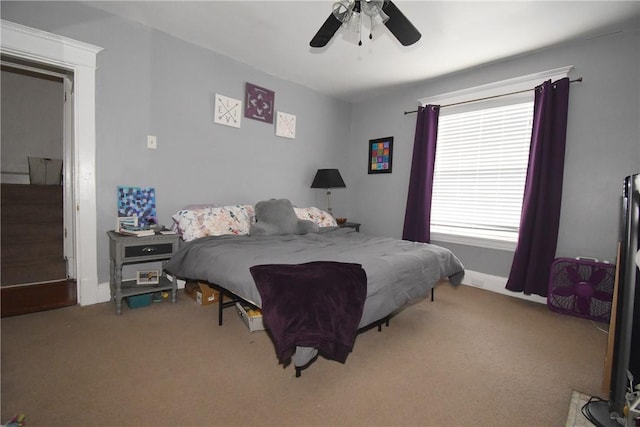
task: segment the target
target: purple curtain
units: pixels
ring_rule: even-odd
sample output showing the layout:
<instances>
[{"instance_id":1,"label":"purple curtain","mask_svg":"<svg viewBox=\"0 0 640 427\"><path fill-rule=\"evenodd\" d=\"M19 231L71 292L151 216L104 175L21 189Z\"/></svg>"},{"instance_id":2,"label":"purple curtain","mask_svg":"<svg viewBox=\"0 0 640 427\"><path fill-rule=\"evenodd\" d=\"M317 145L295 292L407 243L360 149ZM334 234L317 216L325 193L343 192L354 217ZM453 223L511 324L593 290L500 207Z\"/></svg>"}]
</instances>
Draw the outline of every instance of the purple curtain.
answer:
<instances>
[{"instance_id":1,"label":"purple curtain","mask_svg":"<svg viewBox=\"0 0 640 427\"><path fill-rule=\"evenodd\" d=\"M402 239L430 243L430 218L436 147L439 114L440 106L429 105L418 108L410 179Z\"/></svg>"},{"instance_id":2,"label":"purple curtain","mask_svg":"<svg viewBox=\"0 0 640 427\"><path fill-rule=\"evenodd\" d=\"M534 113L532 135L518 241L506 288L511 291L547 296L549 272L555 256L560 215L567 122L569 87L569 78L564 78L552 84L550 80L535 88Z\"/></svg>"}]
</instances>

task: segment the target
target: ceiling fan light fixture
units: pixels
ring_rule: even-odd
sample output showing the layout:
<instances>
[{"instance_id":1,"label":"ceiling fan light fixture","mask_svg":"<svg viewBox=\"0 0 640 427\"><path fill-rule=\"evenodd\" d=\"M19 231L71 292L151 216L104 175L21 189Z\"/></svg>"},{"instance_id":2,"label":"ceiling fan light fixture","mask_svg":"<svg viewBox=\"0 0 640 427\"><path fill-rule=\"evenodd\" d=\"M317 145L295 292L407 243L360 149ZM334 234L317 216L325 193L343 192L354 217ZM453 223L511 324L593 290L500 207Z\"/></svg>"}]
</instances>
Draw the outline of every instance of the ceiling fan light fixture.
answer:
<instances>
[{"instance_id":1,"label":"ceiling fan light fixture","mask_svg":"<svg viewBox=\"0 0 640 427\"><path fill-rule=\"evenodd\" d=\"M349 30L354 32L359 33L361 29L361 13L355 12L353 12L351 16L351 17L346 25Z\"/></svg>"},{"instance_id":2,"label":"ceiling fan light fixture","mask_svg":"<svg viewBox=\"0 0 640 427\"><path fill-rule=\"evenodd\" d=\"M384 12L381 8L378 16L383 24L387 22L389 20L389 16L386 14Z\"/></svg>"},{"instance_id":3,"label":"ceiling fan light fixture","mask_svg":"<svg viewBox=\"0 0 640 427\"><path fill-rule=\"evenodd\" d=\"M388 16L382 11L384 4L384 0L369 0L367 1L361 1L360 3L362 12L372 18L382 14L388 19Z\"/></svg>"},{"instance_id":4,"label":"ceiling fan light fixture","mask_svg":"<svg viewBox=\"0 0 640 427\"><path fill-rule=\"evenodd\" d=\"M370 18L371 28L369 39L373 38L372 34L373 28L382 22L386 27L403 46L408 46L414 44L421 38L421 34L396 6L391 0L341 0L334 3L332 12L317 32L310 42L310 46L316 48L325 47L342 25L361 35L361 15L365 14ZM358 45L362 45L361 37Z\"/></svg>"},{"instance_id":5,"label":"ceiling fan light fixture","mask_svg":"<svg viewBox=\"0 0 640 427\"><path fill-rule=\"evenodd\" d=\"M355 3L355 0L343 0L334 3L333 6L332 12L335 18L339 21L344 24L350 20Z\"/></svg>"}]
</instances>

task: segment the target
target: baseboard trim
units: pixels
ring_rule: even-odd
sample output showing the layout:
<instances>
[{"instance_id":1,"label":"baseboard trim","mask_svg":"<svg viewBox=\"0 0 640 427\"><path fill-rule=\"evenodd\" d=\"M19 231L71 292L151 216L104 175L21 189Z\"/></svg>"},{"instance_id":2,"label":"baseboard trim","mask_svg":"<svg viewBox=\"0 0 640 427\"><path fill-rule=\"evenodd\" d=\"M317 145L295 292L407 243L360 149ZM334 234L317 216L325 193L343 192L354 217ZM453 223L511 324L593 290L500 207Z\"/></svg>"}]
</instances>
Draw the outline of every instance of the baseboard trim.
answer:
<instances>
[{"instance_id":1,"label":"baseboard trim","mask_svg":"<svg viewBox=\"0 0 640 427\"><path fill-rule=\"evenodd\" d=\"M107 302L111 300L110 289L110 285L108 282L98 283L98 285L97 299L96 303L102 303Z\"/></svg>"},{"instance_id":2,"label":"baseboard trim","mask_svg":"<svg viewBox=\"0 0 640 427\"><path fill-rule=\"evenodd\" d=\"M510 291L505 288L507 282L507 278L491 275L470 270L466 270L462 284L465 285L482 289L501 294L534 302L547 305L547 298L536 295L527 295Z\"/></svg>"}]
</instances>

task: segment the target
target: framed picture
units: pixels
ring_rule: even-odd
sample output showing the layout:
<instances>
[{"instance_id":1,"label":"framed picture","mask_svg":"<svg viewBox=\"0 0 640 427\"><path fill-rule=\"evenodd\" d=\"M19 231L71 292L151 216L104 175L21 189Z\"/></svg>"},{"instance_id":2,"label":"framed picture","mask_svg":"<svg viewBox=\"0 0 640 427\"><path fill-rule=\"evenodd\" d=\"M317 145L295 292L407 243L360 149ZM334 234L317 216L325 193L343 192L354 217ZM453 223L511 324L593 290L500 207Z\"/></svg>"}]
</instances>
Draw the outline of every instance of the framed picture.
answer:
<instances>
[{"instance_id":1,"label":"framed picture","mask_svg":"<svg viewBox=\"0 0 640 427\"><path fill-rule=\"evenodd\" d=\"M235 99L218 94L215 94L215 105L214 122L219 124L239 128L241 127L241 100Z\"/></svg>"},{"instance_id":2,"label":"framed picture","mask_svg":"<svg viewBox=\"0 0 640 427\"><path fill-rule=\"evenodd\" d=\"M296 121L296 117L295 115L277 111L276 128L276 135L282 137L293 139L295 139Z\"/></svg>"},{"instance_id":3,"label":"framed picture","mask_svg":"<svg viewBox=\"0 0 640 427\"><path fill-rule=\"evenodd\" d=\"M369 140L368 172L369 174L392 173L393 142L393 136L382 138Z\"/></svg>"},{"instance_id":4,"label":"framed picture","mask_svg":"<svg viewBox=\"0 0 640 427\"><path fill-rule=\"evenodd\" d=\"M160 276L160 270L144 270L142 271L137 271L136 284L141 285L150 285L159 284Z\"/></svg>"},{"instance_id":5,"label":"framed picture","mask_svg":"<svg viewBox=\"0 0 640 427\"><path fill-rule=\"evenodd\" d=\"M274 106L275 92L255 85L247 82L245 89L245 117L252 119L261 121L272 124L274 119Z\"/></svg>"}]
</instances>

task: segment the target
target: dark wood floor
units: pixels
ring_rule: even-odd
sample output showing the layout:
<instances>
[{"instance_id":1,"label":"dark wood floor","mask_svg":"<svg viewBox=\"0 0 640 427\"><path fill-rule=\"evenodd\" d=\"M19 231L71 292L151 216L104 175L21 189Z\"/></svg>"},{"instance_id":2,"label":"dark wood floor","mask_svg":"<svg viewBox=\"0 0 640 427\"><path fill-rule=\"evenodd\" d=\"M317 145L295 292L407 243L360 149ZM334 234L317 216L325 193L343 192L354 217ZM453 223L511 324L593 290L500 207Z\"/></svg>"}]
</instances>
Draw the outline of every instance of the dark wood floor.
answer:
<instances>
[{"instance_id":1,"label":"dark wood floor","mask_svg":"<svg viewBox=\"0 0 640 427\"><path fill-rule=\"evenodd\" d=\"M77 303L76 280L67 280L66 263L64 252L63 187L59 185L39 185L1 184L0 200L1 208L0 215L0 283L1 317L13 316L69 306Z\"/></svg>"},{"instance_id":2,"label":"dark wood floor","mask_svg":"<svg viewBox=\"0 0 640 427\"><path fill-rule=\"evenodd\" d=\"M1 317L6 317L60 308L77 304L77 285L75 280L63 280L63 281L30 285L3 287L0 289L1 311Z\"/></svg>"}]
</instances>

